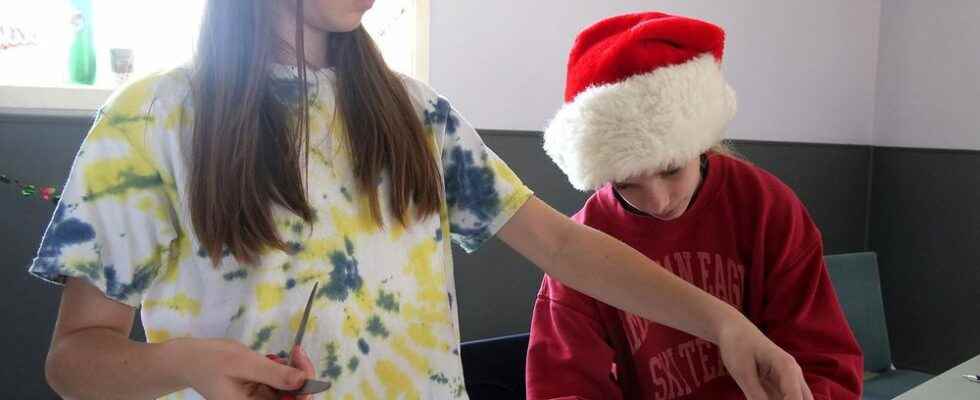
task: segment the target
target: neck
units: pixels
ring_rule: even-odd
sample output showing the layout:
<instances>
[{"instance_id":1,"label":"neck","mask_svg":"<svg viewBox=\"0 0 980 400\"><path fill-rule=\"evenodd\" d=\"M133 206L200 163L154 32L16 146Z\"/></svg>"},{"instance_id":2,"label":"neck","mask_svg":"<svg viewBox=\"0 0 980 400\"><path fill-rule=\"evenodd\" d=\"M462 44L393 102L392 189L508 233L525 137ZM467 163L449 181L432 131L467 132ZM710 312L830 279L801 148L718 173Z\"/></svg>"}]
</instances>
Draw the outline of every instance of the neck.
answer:
<instances>
[{"instance_id":1,"label":"neck","mask_svg":"<svg viewBox=\"0 0 980 400\"><path fill-rule=\"evenodd\" d=\"M304 23L301 27L303 31L303 41L304 59L307 65L314 68L324 68L329 66L328 42L330 37L330 32L312 28ZM296 64L296 52L300 45L296 40L297 22L295 13L283 10L279 15L276 32L281 41L285 45L276 60L283 64Z\"/></svg>"}]
</instances>

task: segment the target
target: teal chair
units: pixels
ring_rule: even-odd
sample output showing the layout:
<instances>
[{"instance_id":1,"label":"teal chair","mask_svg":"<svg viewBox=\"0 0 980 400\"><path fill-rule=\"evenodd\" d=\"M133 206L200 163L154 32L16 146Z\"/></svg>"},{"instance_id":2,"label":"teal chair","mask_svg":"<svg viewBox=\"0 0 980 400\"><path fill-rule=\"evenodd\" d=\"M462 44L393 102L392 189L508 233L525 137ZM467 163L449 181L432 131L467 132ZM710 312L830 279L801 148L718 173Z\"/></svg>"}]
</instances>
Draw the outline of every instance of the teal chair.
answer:
<instances>
[{"instance_id":1,"label":"teal chair","mask_svg":"<svg viewBox=\"0 0 980 400\"><path fill-rule=\"evenodd\" d=\"M866 372L863 400L889 400L930 379L932 375L915 371L896 369L892 361L882 298L876 253L871 252L825 256L825 260L829 274L846 317L864 353L864 368Z\"/></svg>"}]
</instances>

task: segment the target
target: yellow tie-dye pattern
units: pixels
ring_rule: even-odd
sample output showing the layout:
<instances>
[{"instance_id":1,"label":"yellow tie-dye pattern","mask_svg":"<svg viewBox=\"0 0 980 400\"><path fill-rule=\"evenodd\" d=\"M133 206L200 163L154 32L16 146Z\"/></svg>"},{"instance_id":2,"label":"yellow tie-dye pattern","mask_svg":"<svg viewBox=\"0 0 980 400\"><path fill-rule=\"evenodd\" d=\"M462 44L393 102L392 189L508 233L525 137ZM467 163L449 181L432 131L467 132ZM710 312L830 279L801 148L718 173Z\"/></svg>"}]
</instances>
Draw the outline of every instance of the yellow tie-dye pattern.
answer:
<instances>
[{"instance_id":1,"label":"yellow tie-dye pattern","mask_svg":"<svg viewBox=\"0 0 980 400\"><path fill-rule=\"evenodd\" d=\"M281 305L284 297L284 289L280 284L266 283L259 283L255 288L256 301L258 306L258 309L263 312L271 310Z\"/></svg>"},{"instance_id":2,"label":"yellow tie-dye pattern","mask_svg":"<svg viewBox=\"0 0 980 400\"><path fill-rule=\"evenodd\" d=\"M360 310L368 314L374 313L375 307L375 300L373 296L367 291L363 287L357 291L354 296L355 302Z\"/></svg>"},{"instance_id":3,"label":"yellow tie-dye pattern","mask_svg":"<svg viewBox=\"0 0 980 400\"><path fill-rule=\"evenodd\" d=\"M186 112L184 106L180 106L168 113L165 119L164 126L167 132L178 132L182 126L193 126L192 114Z\"/></svg>"},{"instance_id":4,"label":"yellow tie-dye pattern","mask_svg":"<svg viewBox=\"0 0 980 400\"><path fill-rule=\"evenodd\" d=\"M161 278L163 283L175 283L180 273L182 255L187 255L191 254L191 244L189 239L185 235L181 235L176 239L176 243L174 247L175 251L171 251L168 255L167 270Z\"/></svg>"},{"instance_id":5,"label":"yellow tie-dye pattern","mask_svg":"<svg viewBox=\"0 0 980 400\"><path fill-rule=\"evenodd\" d=\"M146 196L139 201L137 208L142 211L153 216L158 220L165 223L170 220L170 211L169 202L163 201L156 197Z\"/></svg>"},{"instance_id":6,"label":"yellow tie-dye pattern","mask_svg":"<svg viewBox=\"0 0 980 400\"><path fill-rule=\"evenodd\" d=\"M150 74L140 79L133 80L122 90L116 92L107 102L107 108L126 114L135 114L142 113L147 105L148 101L153 95L153 91L165 74L156 73L158 74Z\"/></svg>"},{"instance_id":7,"label":"yellow tie-dye pattern","mask_svg":"<svg viewBox=\"0 0 980 400\"><path fill-rule=\"evenodd\" d=\"M185 392L176 392L178 393L173 393L161 398L157 399L158 400L182 400L186 399Z\"/></svg>"},{"instance_id":8,"label":"yellow tie-dye pattern","mask_svg":"<svg viewBox=\"0 0 980 400\"><path fill-rule=\"evenodd\" d=\"M289 325L292 332L297 332L299 328L302 318L303 312L305 311L305 307L297 311L290 319ZM318 326L316 322L318 318L316 313L311 312L311 313L308 319L306 334L314 334ZM314 304L313 308L316 308L316 304Z\"/></svg>"},{"instance_id":9,"label":"yellow tie-dye pattern","mask_svg":"<svg viewBox=\"0 0 980 400\"><path fill-rule=\"evenodd\" d=\"M418 375L428 376L430 371L428 359L412 349L405 339L403 337L397 336L392 339L391 342L392 349L400 356L406 360L414 369Z\"/></svg>"},{"instance_id":10,"label":"yellow tie-dye pattern","mask_svg":"<svg viewBox=\"0 0 980 400\"><path fill-rule=\"evenodd\" d=\"M332 169L333 163L332 159L327 157L321 149L314 146L310 146L310 152L313 156L314 160L318 161L328 168Z\"/></svg>"},{"instance_id":11,"label":"yellow tie-dye pattern","mask_svg":"<svg viewBox=\"0 0 980 400\"><path fill-rule=\"evenodd\" d=\"M199 301L182 294L178 294L169 299L155 300L147 300L143 302L143 308L149 311L159 308L167 308L181 314L184 314L196 317L200 315L201 311L201 304Z\"/></svg>"},{"instance_id":12,"label":"yellow tie-dye pattern","mask_svg":"<svg viewBox=\"0 0 980 400\"><path fill-rule=\"evenodd\" d=\"M66 217L84 219L92 213L118 209L118 215L100 215L105 220L85 222L95 227L98 247L88 243L63 247L59 261L70 275L89 279L131 305L142 305L148 340L155 343L182 337L228 337L262 353L288 350L303 310L297 299L316 280L328 289L316 299L304 345L315 362L318 376L334 381L334 390L313 397L319 399L445 398L464 397L458 355L451 351L458 343L458 331L450 300L451 240L470 235L460 231L451 236L450 223L468 224L481 219L464 206L450 209L443 202L438 219L410 220L406 227L391 220L389 192L382 186L380 203L384 226L376 224L368 198L355 181L342 119L336 116L330 99L313 99L310 111L310 163L306 168L310 203L317 217L307 225L290 213L274 209L275 227L289 251L268 250L255 265L228 256L213 266L195 236L187 201L189 173L187 148L194 112L190 102L188 80L167 74L140 79L112 97L101 114L81 151L73 177L75 195L65 193L81 210ZM418 104L427 107L424 117L434 154L441 156L457 149L473 154L473 167L492 173L503 215L522 203L526 189L502 161L483 155L482 143L461 119L452 137L432 113L437 97L427 92ZM199 399L192 390L166 397ZM501 217L488 216L494 220L476 222L499 226Z\"/></svg>"},{"instance_id":13,"label":"yellow tie-dye pattern","mask_svg":"<svg viewBox=\"0 0 980 400\"><path fill-rule=\"evenodd\" d=\"M397 241L401 239L401 238L406 232L405 226L398 222L392 224L387 228L392 241ZM414 215L414 211L409 211L407 215Z\"/></svg>"},{"instance_id":14,"label":"yellow tie-dye pattern","mask_svg":"<svg viewBox=\"0 0 980 400\"><path fill-rule=\"evenodd\" d=\"M410 338L418 345L424 348L431 349L441 348L443 350L448 350L449 348L448 344L440 341L436 337L432 332L431 328L425 324L416 322L408 324L407 332Z\"/></svg>"},{"instance_id":15,"label":"yellow tie-dye pattern","mask_svg":"<svg viewBox=\"0 0 980 400\"><path fill-rule=\"evenodd\" d=\"M333 237L324 239L312 239L305 242L303 251L296 256L300 261L316 262L325 262L333 252L343 249L345 245L343 239L338 237Z\"/></svg>"},{"instance_id":16,"label":"yellow tie-dye pattern","mask_svg":"<svg viewBox=\"0 0 980 400\"><path fill-rule=\"evenodd\" d=\"M308 111L309 123L311 130L321 131L327 128L329 122L333 116L333 110L327 109L328 106L319 102L317 102L311 106Z\"/></svg>"},{"instance_id":17,"label":"yellow tie-dye pattern","mask_svg":"<svg viewBox=\"0 0 980 400\"><path fill-rule=\"evenodd\" d=\"M430 307L437 307L444 304L448 301L445 289L445 278L442 273L437 273L433 270L432 257L438 247L434 239L430 239L423 242L412 249L410 253L409 263L405 270L414 277L418 285L417 299Z\"/></svg>"},{"instance_id":18,"label":"yellow tie-dye pattern","mask_svg":"<svg viewBox=\"0 0 980 400\"><path fill-rule=\"evenodd\" d=\"M364 326L363 321L359 314L347 307L344 308L345 319L342 325L342 333L348 338L356 340L360 336L362 327Z\"/></svg>"},{"instance_id":19,"label":"yellow tie-dye pattern","mask_svg":"<svg viewBox=\"0 0 980 400\"><path fill-rule=\"evenodd\" d=\"M361 398L365 400L378 400L379 398L375 391L367 380L361 380L359 386L361 394Z\"/></svg>"},{"instance_id":20,"label":"yellow tie-dye pattern","mask_svg":"<svg viewBox=\"0 0 980 400\"><path fill-rule=\"evenodd\" d=\"M511 187L518 187L523 186L518 176L502 161L498 159L493 159L489 161L497 179L501 179L507 183Z\"/></svg>"},{"instance_id":21,"label":"yellow tie-dye pattern","mask_svg":"<svg viewBox=\"0 0 980 400\"><path fill-rule=\"evenodd\" d=\"M424 322L435 325L441 324L445 324L449 322L449 316L443 311L439 309L426 307L421 307L408 303L401 306L402 314L405 319Z\"/></svg>"},{"instance_id":22,"label":"yellow tie-dye pattern","mask_svg":"<svg viewBox=\"0 0 980 400\"><path fill-rule=\"evenodd\" d=\"M532 194L530 190L523 186L518 176L502 161L498 159L492 159L491 164L496 176L504 181L511 187L519 188L504 200L501 214L511 215L516 212L518 208L522 206Z\"/></svg>"},{"instance_id":23,"label":"yellow tie-dye pattern","mask_svg":"<svg viewBox=\"0 0 980 400\"><path fill-rule=\"evenodd\" d=\"M152 163L151 154L146 147L147 141L147 131L155 119L149 109L153 99L153 91L159 83L161 75L155 75L131 84L108 101L96 123L86 140L92 141L105 139L112 140L124 140L128 142L136 156Z\"/></svg>"},{"instance_id":24,"label":"yellow tie-dye pattern","mask_svg":"<svg viewBox=\"0 0 980 400\"><path fill-rule=\"evenodd\" d=\"M330 214L333 224L340 235L347 238L353 238L359 235L377 232L379 228L371 216L369 202L368 198L361 198L358 204L358 209L354 215L343 210L339 206L330 207Z\"/></svg>"},{"instance_id":25,"label":"yellow tie-dye pattern","mask_svg":"<svg viewBox=\"0 0 980 400\"><path fill-rule=\"evenodd\" d=\"M398 368L393 362L386 360L380 360L376 363L375 372L385 390L385 397L389 399L399 398L401 395L405 399L419 399L419 394L412 379Z\"/></svg>"},{"instance_id":26,"label":"yellow tie-dye pattern","mask_svg":"<svg viewBox=\"0 0 980 400\"><path fill-rule=\"evenodd\" d=\"M109 158L96 160L87 165L84 170L84 177L87 191L86 198L92 199L106 195L110 195L125 199L132 193L145 194L141 189L162 186L162 182L154 167L141 158L134 156L119 158Z\"/></svg>"},{"instance_id":27,"label":"yellow tie-dye pattern","mask_svg":"<svg viewBox=\"0 0 980 400\"><path fill-rule=\"evenodd\" d=\"M162 343L171 339L172 338L171 333L167 330L160 329L160 330L149 329L145 331L147 339L149 343Z\"/></svg>"},{"instance_id":28,"label":"yellow tie-dye pattern","mask_svg":"<svg viewBox=\"0 0 980 400\"><path fill-rule=\"evenodd\" d=\"M323 268L318 268L314 267L303 270L297 274L297 281L300 283L307 283L315 281L323 283L327 281L328 279L327 271Z\"/></svg>"}]
</instances>

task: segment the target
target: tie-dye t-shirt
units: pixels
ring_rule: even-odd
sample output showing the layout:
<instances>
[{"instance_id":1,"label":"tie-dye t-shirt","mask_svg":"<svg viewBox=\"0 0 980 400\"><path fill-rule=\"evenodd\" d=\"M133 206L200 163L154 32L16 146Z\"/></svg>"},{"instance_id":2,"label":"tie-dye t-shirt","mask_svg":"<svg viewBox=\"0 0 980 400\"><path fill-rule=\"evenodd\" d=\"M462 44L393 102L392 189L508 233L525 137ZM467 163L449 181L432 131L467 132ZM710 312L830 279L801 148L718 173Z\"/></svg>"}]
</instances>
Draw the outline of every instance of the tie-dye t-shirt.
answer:
<instances>
[{"instance_id":1,"label":"tie-dye t-shirt","mask_svg":"<svg viewBox=\"0 0 980 400\"><path fill-rule=\"evenodd\" d=\"M293 341L305 303L315 281L320 283L304 343L320 378L333 382L333 387L315 399L453 399L466 398L460 355L451 241L472 252L499 230L532 193L482 141L473 128L441 97L422 84L405 77L405 84L436 150L444 181L444 203L440 214L402 226L392 220L388 208L388 176L381 176L378 188L385 221L381 229L373 222L367 196L358 190L334 113L333 75L330 70L311 71L310 79L310 159L305 172L315 220L311 225L277 206L273 210L280 237L287 242L290 251L267 251L254 265L245 265L226 254L216 268L195 237L188 206L189 165L193 112L187 68L179 68L135 81L117 92L102 109L75 159L66 187L29 272L46 280L62 284L67 276L81 278L102 290L110 298L140 309L148 342L160 342L179 337L234 338L259 353L285 353ZM271 72L281 93L288 97L296 73L288 67L275 66ZM167 398L198 399L198 393L186 389Z\"/></svg>"}]
</instances>

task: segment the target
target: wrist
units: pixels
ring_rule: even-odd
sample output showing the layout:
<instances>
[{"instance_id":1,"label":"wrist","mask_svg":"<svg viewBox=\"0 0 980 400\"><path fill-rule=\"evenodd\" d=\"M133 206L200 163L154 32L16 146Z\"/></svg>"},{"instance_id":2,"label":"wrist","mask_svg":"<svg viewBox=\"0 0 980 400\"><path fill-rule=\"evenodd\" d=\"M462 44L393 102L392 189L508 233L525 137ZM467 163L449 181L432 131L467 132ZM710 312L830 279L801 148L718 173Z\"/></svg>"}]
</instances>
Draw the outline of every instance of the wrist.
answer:
<instances>
[{"instance_id":1,"label":"wrist","mask_svg":"<svg viewBox=\"0 0 980 400\"><path fill-rule=\"evenodd\" d=\"M195 370L195 366L199 364L192 359L194 352L193 348L199 340L187 338L180 338L153 345L154 359L161 361L159 370L165 375L167 380L176 383L179 387L184 388L193 387L193 378L198 375Z\"/></svg>"},{"instance_id":2,"label":"wrist","mask_svg":"<svg viewBox=\"0 0 980 400\"><path fill-rule=\"evenodd\" d=\"M726 306L714 314L713 318L710 319L711 323L709 327L709 331L705 339L715 344L719 344L728 340L725 339L737 337L743 335L748 331L757 329L745 316L736 309L726 303Z\"/></svg>"}]
</instances>

